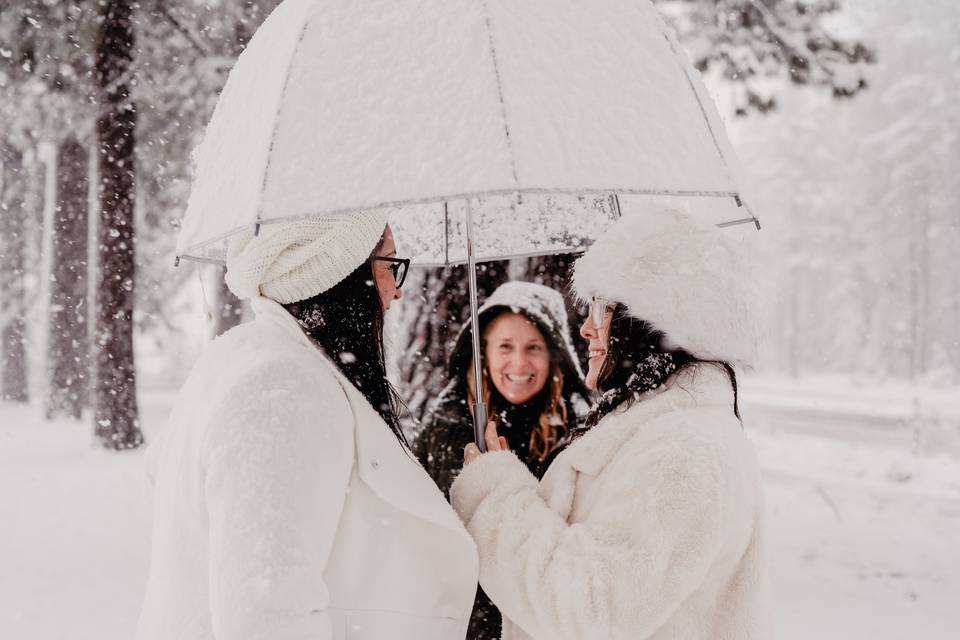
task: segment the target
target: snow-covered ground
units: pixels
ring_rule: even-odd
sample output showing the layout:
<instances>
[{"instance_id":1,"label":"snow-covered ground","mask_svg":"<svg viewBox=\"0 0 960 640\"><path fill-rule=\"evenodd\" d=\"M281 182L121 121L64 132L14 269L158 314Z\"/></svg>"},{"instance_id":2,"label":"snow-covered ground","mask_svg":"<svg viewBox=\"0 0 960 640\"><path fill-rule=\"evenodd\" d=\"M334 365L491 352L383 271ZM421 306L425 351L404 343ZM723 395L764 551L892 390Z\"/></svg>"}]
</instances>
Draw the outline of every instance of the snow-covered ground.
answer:
<instances>
[{"instance_id":1,"label":"snow-covered ground","mask_svg":"<svg viewBox=\"0 0 960 640\"><path fill-rule=\"evenodd\" d=\"M895 435L885 423L878 424L876 438L850 437L869 429L866 418L826 413L818 415L775 409L770 405L747 406L745 413L765 475L777 635L780 639L925 639L956 638L960 623L960 459L946 454L915 453L909 448L891 445L887 440L896 436L908 441L912 436L908 428Z\"/></svg>"},{"instance_id":2,"label":"snow-covered ground","mask_svg":"<svg viewBox=\"0 0 960 640\"><path fill-rule=\"evenodd\" d=\"M884 422L867 409L896 403L889 393L871 403L868 396L837 398L827 405L824 395L773 382L756 381L745 384L745 416L759 453L766 477L777 637L784 640L955 638L960 622L960 458L916 445L917 435L904 423ZM67 421L43 422L34 409L0 404L0 637L34 640L127 640L132 637L147 569L150 503L142 473L144 451L110 453L92 443L90 424ZM145 392L141 397L146 436L155 435L162 427L172 396L167 392ZM820 398L819 412L809 405L812 397Z\"/></svg>"}]
</instances>

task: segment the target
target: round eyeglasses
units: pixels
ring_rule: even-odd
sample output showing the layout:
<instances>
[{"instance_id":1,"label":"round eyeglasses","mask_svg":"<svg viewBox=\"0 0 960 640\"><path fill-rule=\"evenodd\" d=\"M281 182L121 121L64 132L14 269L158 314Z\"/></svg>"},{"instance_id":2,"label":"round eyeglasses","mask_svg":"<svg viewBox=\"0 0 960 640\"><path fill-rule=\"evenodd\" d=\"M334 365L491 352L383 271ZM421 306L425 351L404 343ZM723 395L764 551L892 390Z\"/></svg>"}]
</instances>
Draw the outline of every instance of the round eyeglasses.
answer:
<instances>
[{"instance_id":1,"label":"round eyeglasses","mask_svg":"<svg viewBox=\"0 0 960 640\"><path fill-rule=\"evenodd\" d=\"M592 297L589 302L583 302L578 311L583 315L589 317L592 323L595 327L599 327L603 324L604 317L607 311L612 309L614 305L612 301L602 297Z\"/></svg>"},{"instance_id":2,"label":"round eyeglasses","mask_svg":"<svg viewBox=\"0 0 960 640\"><path fill-rule=\"evenodd\" d=\"M396 288L400 289L406 277L410 263L410 258L399 258L379 256L373 256L371 260L391 263L389 267L393 274Z\"/></svg>"}]
</instances>

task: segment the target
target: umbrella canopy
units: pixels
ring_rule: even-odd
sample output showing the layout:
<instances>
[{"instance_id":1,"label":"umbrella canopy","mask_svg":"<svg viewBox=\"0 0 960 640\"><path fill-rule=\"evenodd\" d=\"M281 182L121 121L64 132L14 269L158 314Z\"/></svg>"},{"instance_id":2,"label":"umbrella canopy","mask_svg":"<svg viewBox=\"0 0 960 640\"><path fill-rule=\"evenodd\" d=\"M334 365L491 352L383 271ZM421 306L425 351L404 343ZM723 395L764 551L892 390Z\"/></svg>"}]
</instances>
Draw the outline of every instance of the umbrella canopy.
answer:
<instances>
[{"instance_id":1,"label":"umbrella canopy","mask_svg":"<svg viewBox=\"0 0 960 640\"><path fill-rule=\"evenodd\" d=\"M252 225L369 208L391 208L398 238L414 245L413 255L422 265L467 262L467 218L472 212L473 256L478 260L583 249L619 214L629 215L631 198L670 196L739 200L734 157L711 99L653 6L646 0L360 0L286 0L266 19L234 66L195 158L195 179L177 248L179 257L220 261L229 235ZM709 207L714 223L755 221L744 208Z\"/></svg>"},{"instance_id":2,"label":"umbrella canopy","mask_svg":"<svg viewBox=\"0 0 960 640\"><path fill-rule=\"evenodd\" d=\"M418 264L468 263L472 325L478 327L475 264L479 260L583 250L617 217L630 214L630 198L673 197L734 201L741 205L732 153L712 100L649 0L285 0L264 22L234 66L195 157L194 181L177 248L178 257L222 262L230 235L250 226L367 209L389 209L396 236ZM706 207L707 217L719 225L757 221L751 214L735 207ZM479 402L473 407L476 438L482 450L486 408ZM474 372L478 389L481 369L478 336L473 332Z\"/></svg>"}]
</instances>

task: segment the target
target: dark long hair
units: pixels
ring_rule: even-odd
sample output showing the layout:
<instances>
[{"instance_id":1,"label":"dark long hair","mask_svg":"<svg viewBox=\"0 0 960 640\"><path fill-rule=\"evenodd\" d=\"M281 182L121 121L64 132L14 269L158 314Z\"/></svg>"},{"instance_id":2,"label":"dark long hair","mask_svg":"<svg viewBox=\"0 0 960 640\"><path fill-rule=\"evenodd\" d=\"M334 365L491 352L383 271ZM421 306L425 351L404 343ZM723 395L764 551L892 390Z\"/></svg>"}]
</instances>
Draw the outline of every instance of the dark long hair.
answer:
<instances>
[{"instance_id":1,"label":"dark long hair","mask_svg":"<svg viewBox=\"0 0 960 640\"><path fill-rule=\"evenodd\" d=\"M384 313L370 261L360 265L337 285L313 297L282 306L300 323L306 334L316 342L350 382L358 389L387 424L401 443L408 445L401 428L399 417L401 403L398 395L387 378L383 338Z\"/></svg>"},{"instance_id":2,"label":"dark long hair","mask_svg":"<svg viewBox=\"0 0 960 640\"><path fill-rule=\"evenodd\" d=\"M620 407L626 408L638 401L638 391L644 391L648 388L635 389L628 383L640 364L657 355L666 356L665 360L673 363L668 374L673 375L688 368L710 364L720 366L727 374L731 383L734 399L733 412L739 421L738 389L735 371L729 362L699 359L682 348L670 349L665 348L665 334L646 321L630 316L625 306L618 304L614 309L610 327L606 356L598 377L597 388L603 395L585 419L585 427L593 426L609 413ZM657 386L661 381L653 380L653 384Z\"/></svg>"}]
</instances>

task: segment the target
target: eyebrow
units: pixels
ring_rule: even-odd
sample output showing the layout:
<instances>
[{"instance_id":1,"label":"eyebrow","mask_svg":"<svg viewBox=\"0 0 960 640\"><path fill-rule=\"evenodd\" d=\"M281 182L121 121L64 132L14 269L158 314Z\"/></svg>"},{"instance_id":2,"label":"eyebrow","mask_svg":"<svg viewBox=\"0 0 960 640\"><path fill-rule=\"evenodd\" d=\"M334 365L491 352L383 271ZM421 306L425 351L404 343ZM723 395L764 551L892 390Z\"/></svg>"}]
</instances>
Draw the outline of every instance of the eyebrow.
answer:
<instances>
[{"instance_id":1,"label":"eyebrow","mask_svg":"<svg viewBox=\"0 0 960 640\"><path fill-rule=\"evenodd\" d=\"M542 339L532 339L527 341L523 341L515 340L513 337L507 336L494 340L495 343L511 343L518 342L524 346L537 345L546 345L546 341Z\"/></svg>"}]
</instances>

